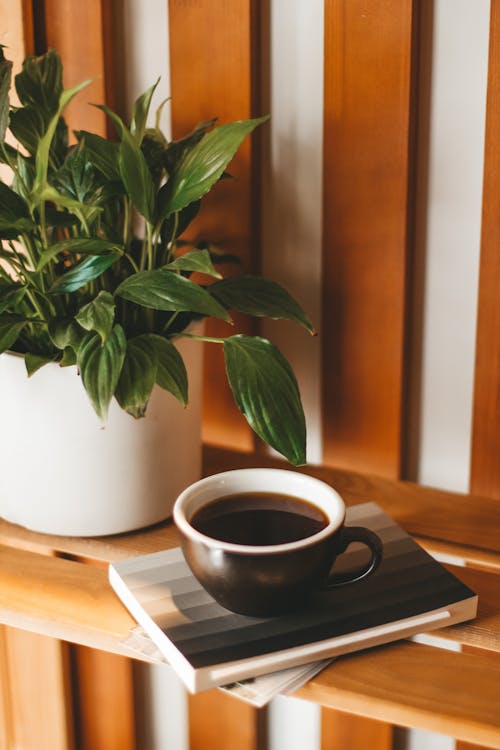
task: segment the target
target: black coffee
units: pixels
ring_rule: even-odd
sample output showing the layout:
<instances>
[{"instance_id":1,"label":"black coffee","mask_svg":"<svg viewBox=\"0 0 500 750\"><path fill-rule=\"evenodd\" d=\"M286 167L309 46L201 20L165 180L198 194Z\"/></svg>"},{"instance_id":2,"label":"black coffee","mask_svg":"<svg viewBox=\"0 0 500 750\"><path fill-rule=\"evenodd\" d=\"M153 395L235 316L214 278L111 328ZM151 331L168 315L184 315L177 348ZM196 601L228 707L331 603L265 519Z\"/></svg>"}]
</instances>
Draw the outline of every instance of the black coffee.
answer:
<instances>
[{"instance_id":1,"label":"black coffee","mask_svg":"<svg viewBox=\"0 0 500 750\"><path fill-rule=\"evenodd\" d=\"M239 544L262 546L288 543L312 536L328 525L328 518L320 509L304 500L280 494L263 492L249 494L243 493L224 497L213 501L196 512L191 520L191 525L197 530L206 535L219 540Z\"/></svg>"}]
</instances>

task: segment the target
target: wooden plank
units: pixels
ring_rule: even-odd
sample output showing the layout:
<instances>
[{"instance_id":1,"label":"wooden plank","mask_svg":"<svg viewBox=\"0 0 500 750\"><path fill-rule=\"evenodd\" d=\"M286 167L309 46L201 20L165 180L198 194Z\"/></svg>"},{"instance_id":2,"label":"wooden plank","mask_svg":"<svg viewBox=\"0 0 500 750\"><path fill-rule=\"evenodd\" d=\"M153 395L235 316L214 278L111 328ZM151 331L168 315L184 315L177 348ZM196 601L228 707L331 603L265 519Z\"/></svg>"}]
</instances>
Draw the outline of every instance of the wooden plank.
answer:
<instances>
[{"instance_id":1,"label":"wooden plank","mask_svg":"<svg viewBox=\"0 0 500 750\"><path fill-rule=\"evenodd\" d=\"M408 218L410 165L413 142L411 114L414 70L415 3L396 0L375 0L368 5L362 0L325 0L324 203L323 367L324 461L334 465L371 472L394 478L399 476L402 454L406 296L406 281L408 270L409 222Z\"/></svg>"},{"instance_id":2,"label":"wooden plank","mask_svg":"<svg viewBox=\"0 0 500 750\"><path fill-rule=\"evenodd\" d=\"M71 0L44 0L44 9L45 25L44 34L47 48L55 48L60 54L64 68L64 87L69 88L86 79L92 79L92 83L70 104L65 113L65 118L70 129L86 129L104 135L107 128L106 117L102 111L89 105L90 102L99 104L106 103L107 95L105 61L107 53L104 48L111 43L111 39L105 39L103 31L103 0L88 0L84 3L76 3Z\"/></svg>"},{"instance_id":3,"label":"wooden plank","mask_svg":"<svg viewBox=\"0 0 500 750\"><path fill-rule=\"evenodd\" d=\"M67 661L67 644L38 634L5 627L5 654L11 717L11 743L7 748L22 748L22 750L72 750L74 743L69 676Z\"/></svg>"},{"instance_id":4,"label":"wooden plank","mask_svg":"<svg viewBox=\"0 0 500 750\"><path fill-rule=\"evenodd\" d=\"M119 655L107 653L89 648L79 648L73 650L72 666L74 671L77 713L76 721L78 729L79 750L135 750L135 725L133 689L132 661Z\"/></svg>"},{"instance_id":5,"label":"wooden plank","mask_svg":"<svg viewBox=\"0 0 500 750\"><path fill-rule=\"evenodd\" d=\"M358 750L362 748L386 748L390 750L393 745L393 727L388 723L329 709L323 709L321 719L321 746L326 750Z\"/></svg>"},{"instance_id":6,"label":"wooden plank","mask_svg":"<svg viewBox=\"0 0 500 750\"><path fill-rule=\"evenodd\" d=\"M498 250L500 239L500 228L498 220L498 202L500 198L500 176L498 172L500 152L500 4L497 0L492 0L491 7L490 40L485 145L482 228L476 352L471 465L471 491L500 500L500 323L500 254Z\"/></svg>"},{"instance_id":7,"label":"wooden plank","mask_svg":"<svg viewBox=\"0 0 500 750\"><path fill-rule=\"evenodd\" d=\"M10 750L13 742L12 729L12 711L10 701L9 678L8 665L7 660L8 656L7 647L7 628L0 625L0 750Z\"/></svg>"},{"instance_id":8,"label":"wooden plank","mask_svg":"<svg viewBox=\"0 0 500 750\"><path fill-rule=\"evenodd\" d=\"M190 722L189 745L190 750L235 750L263 750L266 746L266 709L256 709L225 694L213 690L189 697L189 712Z\"/></svg>"},{"instance_id":9,"label":"wooden plank","mask_svg":"<svg viewBox=\"0 0 500 750\"><path fill-rule=\"evenodd\" d=\"M473 744L468 742L462 742L458 741L455 750L485 750L484 746L482 745ZM464 652L473 654L478 653L476 649L472 648L464 647ZM496 654L492 655L496 663L500 664L500 657Z\"/></svg>"},{"instance_id":10,"label":"wooden plank","mask_svg":"<svg viewBox=\"0 0 500 750\"><path fill-rule=\"evenodd\" d=\"M403 642L339 659L297 692L296 696L345 711L375 719L383 718L393 724L416 728L423 728L471 742L479 742L493 748L500 748L500 699L498 688L500 677L500 665L481 654L461 654L412 643Z\"/></svg>"},{"instance_id":11,"label":"wooden plank","mask_svg":"<svg viewBox=\"0 0 500 750\"><path fill-rule=\"evenodd\" d=\"M263 4L247 0L220 0L216 4L210 0L171 0L169 7L173 135L176 139L190 132L197 123L217 117L221 123L259 115L256 65L258 60L259 10ZM246 139L230 166L230 171L238 179L221 181L204 200L204 205L195 225L185 234L190 239L207 239L229 252L237 254L242 262L241 271L255 270L257 261L258 210L255 191L257 161L255 140ZM253 435L234 403L225 375L221 346L212 344L205 346L204 374L203 433L205 440L249 450L253 447ZM251 322L235 314L235 330L222 322L209 322L206 330L210 335L223 336L238 332L250 332L254 329ZM231 267L226 267L223 274L231 274Z\"/></svg>"}]
</instances>

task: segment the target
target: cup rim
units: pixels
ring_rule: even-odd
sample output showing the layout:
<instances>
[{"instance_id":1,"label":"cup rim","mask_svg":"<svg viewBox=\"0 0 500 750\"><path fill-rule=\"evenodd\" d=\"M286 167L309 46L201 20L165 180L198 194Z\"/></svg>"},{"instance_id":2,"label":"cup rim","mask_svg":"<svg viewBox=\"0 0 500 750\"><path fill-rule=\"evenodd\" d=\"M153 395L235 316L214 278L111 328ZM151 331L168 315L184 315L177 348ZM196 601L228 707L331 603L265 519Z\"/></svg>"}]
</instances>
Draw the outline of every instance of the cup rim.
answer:
<instances>
[{"instance_id":1,"label":"cup rim","mask_svg":"<svg viewBox=\"0 0 500 750\"><path fill-rule=\"evenodd\" d=\"M179 531L191 540L220 551L258 556L290 552L307 548L315 545L328 538L341 528L345 519L346 510L344 501L338 492L325 482L305 473L283 469L263 468L250 468L231 470L206 477L190 485L178 497L173 506L173 520ZM259 489L253 486L253 491L263 491L272 492L268 485L270 480L290 482L281 492L296 497L317 505L328 515L329 523L317 533L299 540L282 544L268 545L248 545L222 541L204 534L193 527L188 519L187 513L190 501L194 506L192 513L214 499L244 491L237 483L250 478L267 482ZM322 499L321 503L304 495L304 491L300 492L301 485L316 489ZM297 486L296 492L291 490L291 486ZM330 506L325 511L325 504Z\"/></svg>"}]
</instances>

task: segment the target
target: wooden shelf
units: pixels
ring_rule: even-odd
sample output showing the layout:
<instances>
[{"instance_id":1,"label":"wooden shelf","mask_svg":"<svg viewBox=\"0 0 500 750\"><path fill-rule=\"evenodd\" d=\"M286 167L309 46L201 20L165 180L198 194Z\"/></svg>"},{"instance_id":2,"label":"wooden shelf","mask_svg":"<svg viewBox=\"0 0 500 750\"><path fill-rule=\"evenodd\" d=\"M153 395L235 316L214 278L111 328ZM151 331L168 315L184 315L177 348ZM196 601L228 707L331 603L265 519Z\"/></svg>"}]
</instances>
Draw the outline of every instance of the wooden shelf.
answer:
<instances>
[{"instance_id":1,"label":"wooden shelf","mask_svg":"<svg viewBox=\"0 0 500 750\"><path fill-rule=\"evenodd\" d=\"M479 613L475 621L433 632L433 637L456 650L450 651L414 643L403 642L342 658L308 684L297 695L324 705L406 726L425 728L500 749L500 577L494 573L500 566L499 504L477 497L473 505L467 496L330 469L310 467L306 470L333 485L349 504L375 500L410 532L422 537L428 550L457 564L449 569L479 594ZM114 653L129 655L122 643L135 623L107 583L107 564L112 561L176 546L177 534L170 521L139 532L93 539L70 538L37 534L0 521L0 619L1 623ZM251 465L281 466L278 461L262 457L206 448L204 474ZM463 645L468 653L459 653Z\"/></svg>"}]
</instances>

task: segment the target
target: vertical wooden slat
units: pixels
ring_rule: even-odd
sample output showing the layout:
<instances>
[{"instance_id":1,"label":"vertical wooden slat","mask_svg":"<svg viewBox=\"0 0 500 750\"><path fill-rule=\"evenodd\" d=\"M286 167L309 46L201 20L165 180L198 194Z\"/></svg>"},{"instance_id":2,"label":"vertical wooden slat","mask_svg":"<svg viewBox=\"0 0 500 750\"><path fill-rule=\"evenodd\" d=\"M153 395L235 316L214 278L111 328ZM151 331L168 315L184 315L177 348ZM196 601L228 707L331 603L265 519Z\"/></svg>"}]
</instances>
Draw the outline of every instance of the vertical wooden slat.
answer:
<instances>
[{"instance_id":1,"label":"vertical wooden slat","mask_svg":"<svg viewBox=\"0 0 500 750\"><path fill-rule=\"evenodd\" d=\"M10 712L10 743L7 750L74 750L74 741L67 662L67 644L38 634L5 627L4 631L5 645L2 672L8 679L8 705Z\"/></svg>"},{"instance_id":2,"label":"vertical wooden slat","mask_svg":"<svg viewBox=\"0 0 500 750\"><path fill-rule=\"evenodd\" d=\"M414 133L413 120L417 18L413 2L376 0L368 5L361 0L325 0L324 189L323 382L324 462L396 478L400 476L403 453L402 431L404 415L407 290L411 221L411 171ZM382 750L392 748L393 731L391 726L329 710L322 710L322 748L368 746Z\"/></svg>"},{"instance_id":3,"label":"vertical wooden slat","mask_svg":"<svg viewBox=\"0 0 500 750\"><path fill-rule=\"evenodd\" d=\"M392 748L393 730L391 725L384 722L352 715L339 711L330 711L322 710L321 741L323 750L358 750L362 748L370 748L370 750L381 748Z\"/></svg>"},{"instance_id":4,"label":"vertical wooden slat","mask_svg":"<svg viewBox=\"0 0 500 750\"><path fill-rule=\"evenodd\" d=\"M12 714L10 702L9 675L7 661L8 656L6 627L0 625L0 750L9 750L12 746L12 722L11 720Z\"/></svg>"},{"instance_id":5,"label":"vertical wooden slat","mask_svg":"<svg viewBox=\"0 0 500 750\"><path fill-rule=\"evenodd\" d=\"M134 706L132 684L132 665L130 660L120 656L87 648L74 649L75 703L77 707L76 725L78 729L78 750L135 750L135 729Z\"/></svg>"},{"instance_id":6,"label":"vertical wooden slat","mask_svg":"<svg viewBox=\"0 0 500 750\"><path fill-rule=\"evenodd\" d=\"M324 267L323 366L324 460L328 463L392 477L399 476L402 454L402 428L404 393L404 360L409 214L409 174L413 144L411 116L416 22L414 3L395 0L325 0L324 231Z\"/></svg>"},{"instance_id":7,"label":"vertical wooden slat","mask_svg":"<svg viewBox=\"0 0 500 750\"><path fill-rule=\"evenodd\" d=\"M500 199L500 175L497 170L500 152L500 1L491 0L489 56L485 143L482 225L475 372L472 436L470 486L471 492L500 500L500 257L499 251L500 231L498 220L498 206ZM456 750L486 750L481 746L457 741Z\"/></svg>"},{"instance_id":8,"label":"vertical wooden slat","mask_svg":"<svg viewBox=\"0 0 500 750\"><path fill-rule=\"evenodd\" d=\"M61 56L64 67L64 87L69 88L85 79L92 79L92 83L71 102L65 114L70 130L82 128L105 135L107 126L105 114L95 107L90 106L89 102L100 104L106 103L112 106L112 102L106 101L106 95L109 91L109 84L106 91L106 73L104 65L108 53L106 49L110 41L104 39L104 29L108 4L102 0L87 0L83 3L76 3L72 0L44 0L45 20L45 39L47 48L55 48Z\"/></svg>"},{"instance_id":9,"label":"vertical wooden slat","mask_svg":"<svg viewBox=\"0 0 500 750\"><path fill-rule=\"evenodd\" d=\"M189 750L248 750L266 750L266 709L257 710L246 704L239 702L232 697L214 690L189 697L190 732L189 739Z\"/></svg>"},{"instance_id":10,"label":"vertical wooden slat","mask_svg":"<svg viewBox=\"0 0 500 750\"><path fill-rule=\"evenodd\" d=\"M491 9L489 62L485 146L482 229L477 330L473 419L471 472L470 489L474 493L500 499L500 250L500 224L498 218L498 208L500 201L500 174L498 168L500 156L500 2L492 0Z\"/></svg>"},{"instance_id":11,"label":"vertical wooden slat","mask_svg":"<svg viewBox=\"0 0 500 750\"><path fill-rule=\"evenodd\" d=\"M259 34L259 11L263 4L248 0L220 0L216 4L210 0L171 0L170 5L170 47L173 133L175 138L185 135L199 122L218 117L220 123L247 118L258 114L257 68L258 56L255 52ZM256 266L256 205L254 192L255 142L247 139L230 165L230 172L238 179L221 181L206 198L195 227L185 234L191 239L206 238L228 251L237 254L242 262L242 270L250 270ZM205 380L203 414L203 436L206 441L248 450L253 446L253 436L235 405L226 381L221 346L211 344L205 351ZM210 335L227 335L233 332L227 324L220 322L209 322ZM235 332L249 332L249 322L235 315Z\"/></svg>"}]
</instances>

